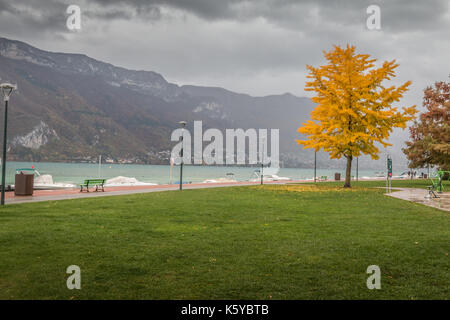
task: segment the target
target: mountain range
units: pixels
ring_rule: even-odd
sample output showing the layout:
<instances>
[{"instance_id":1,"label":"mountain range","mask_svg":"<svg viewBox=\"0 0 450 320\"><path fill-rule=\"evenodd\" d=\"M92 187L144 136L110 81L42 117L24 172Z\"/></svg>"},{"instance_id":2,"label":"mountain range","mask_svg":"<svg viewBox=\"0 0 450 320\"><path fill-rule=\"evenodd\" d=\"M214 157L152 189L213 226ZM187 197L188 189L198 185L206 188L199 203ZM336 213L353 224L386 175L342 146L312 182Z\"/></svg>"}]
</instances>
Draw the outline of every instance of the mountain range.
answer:
<instances>
[{"instance_id":1,"label":"mountain range","mask_svg":"<svg viewBox=\"0 0 450 320\"><path fill-rule=\"evenodd\" d=\"M174 144L170 139L171 132L177 127L180 120L186 120L190 130L194 120L202 120L204 129L215 128L222 130L229 128L280 128L280 142L281 164L295 166L305 164L302 150L295 141L299 136L296 130L308 117L314 105L309 99L288 94L254 97L217 87L181 86L166 81L163 76L155 72L130 70L99 61L82 54L55 53L41 50L23 42L0 38L0 79L18 84L19 91L11 98L8 120L8 159L28 161L92 161L101 154L104 159L142 163L167 163L170 151Z\"/></svg>"},{"instance_id":2,"label":"mountain range","mask_svg":"<svg viewBox=\"0 0 450 320\"><path fill-rule=\"evenodd\" d=\"M171 132L179 126L178 121L187 121L187 129L192 132L194 120L203 121L203 129L216 128L225 133L225 129L272 129L280 129L280 165L286 167L313 167L314 151L301 148L295 141L301 137L297 131L298 127L309 118L314 105L308 98L287 94L256 97L231 91L218 87L205 87L170 83L160 74L150 71L131 70L94 59L82 54L58 53L41 50L23 42L0 37L0 82L8 81L17 84L19 89L11 99L8 117L8 160L31 161L95 162L101 154L103 159L112 162L165 164L169 162L170 152L175 143L170 140ZM406 160L398 145L403 144L404 137L393 133L391 141L396 146L389 149L381 149L381 160L388 152L400 167L406 167ZM344 168L344 162L329 159L328 154L320 151L317 156L318 168ZM375 161L363 156L358 163L364 168L385 168L385 160Z\"/></svg>"}]
</instances>

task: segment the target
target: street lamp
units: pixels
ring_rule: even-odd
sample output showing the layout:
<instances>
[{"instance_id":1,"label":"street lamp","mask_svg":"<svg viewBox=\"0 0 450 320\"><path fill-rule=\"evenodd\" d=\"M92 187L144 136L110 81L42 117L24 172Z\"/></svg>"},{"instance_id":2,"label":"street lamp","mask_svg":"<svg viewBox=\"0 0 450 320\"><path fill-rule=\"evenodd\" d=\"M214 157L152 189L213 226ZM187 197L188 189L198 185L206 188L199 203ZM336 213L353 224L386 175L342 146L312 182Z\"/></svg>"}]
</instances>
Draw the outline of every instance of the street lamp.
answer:
<instances>
[{"instance_id":1,"label":"street lamp","mask_svg":"<svg viewBox=\"0 0 450 320\"><path fill-rule=\"evenodd\" d=\"M5 193L5 189L6 159L6 155L7 133L7 117L8 105L9 99L12 94L14 90L17 90L17 85L15 85L8 83L1 83L0 87L5 103L4 126L3 146L2 165L2 174L1 197L1 205L4 205Z\"/></svg>"},{"instance_id":2,"label":"street lamp","mask_svg":"<svg viewBox=\"0 0 450 320\"><path fill-rule=\"evenodd\" d=\"M317 151L315 151L314 156L314 183L316 183L316 175L317 159Z\"/></svg>"},{"instance_id":3,"label":"street lamp","mask_svg":"<svg viewBox=\"0 0 450 320\"><path fill-rule=\"evenodd\" d=\"M261 176L261 180L260 184L263 185L264 169L264 150L265 142L265 138L262 138L261 153L261 170L260 174Z\"/></svg>"},{"instance_id":4,"label":"street lamp","mask_svg":"<svg viewBox=\"0 0 450 320\"><path fill-rule=\"evenodd\" d=\"M180 173L180 184L179 188L180 192L182 190L183 178L183 168L184 160L183 162L184 152L183 147L184 129L187 123L186 121L180 121L179 124L180 124L182 129L181 142L181 156Z\"/></svg>"}]
</instances>

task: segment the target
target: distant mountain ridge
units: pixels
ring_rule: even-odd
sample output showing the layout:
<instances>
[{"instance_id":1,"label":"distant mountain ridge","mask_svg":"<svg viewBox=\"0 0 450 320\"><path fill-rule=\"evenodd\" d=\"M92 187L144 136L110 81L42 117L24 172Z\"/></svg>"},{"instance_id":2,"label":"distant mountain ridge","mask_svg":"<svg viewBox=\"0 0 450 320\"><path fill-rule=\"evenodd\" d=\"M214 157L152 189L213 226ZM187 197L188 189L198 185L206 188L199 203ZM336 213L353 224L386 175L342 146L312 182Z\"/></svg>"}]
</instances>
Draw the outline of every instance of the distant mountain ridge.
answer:
<instances>
[{"instance_id":1,"label":"distant mountain ridge","mask_svg":"<svg viewBox=\"0 0 450 320\"><path fill-rule=\"evenodd\" d=\"M11 100L9 123L9 156L16 160L45 161L91 161L101 153L105 159L143 163L167 163L168 155L173 145L170 139L171 132L178 127L178 121L186 120L191 126L194 120L202 120L205 128L280 128L280 150L282 154L282 164L289 166L307 165L312 159L294 142L298 137L297 129L309 116L314 104L308 99L289 94L258 97L237 93L219 87L180 86L170 83L161 75L152 71L134 71L96 60L82 54L53 53L38 49L23 42L0 38L0 78L19 84L19 92Z\"/></svg>"}]
</instances>

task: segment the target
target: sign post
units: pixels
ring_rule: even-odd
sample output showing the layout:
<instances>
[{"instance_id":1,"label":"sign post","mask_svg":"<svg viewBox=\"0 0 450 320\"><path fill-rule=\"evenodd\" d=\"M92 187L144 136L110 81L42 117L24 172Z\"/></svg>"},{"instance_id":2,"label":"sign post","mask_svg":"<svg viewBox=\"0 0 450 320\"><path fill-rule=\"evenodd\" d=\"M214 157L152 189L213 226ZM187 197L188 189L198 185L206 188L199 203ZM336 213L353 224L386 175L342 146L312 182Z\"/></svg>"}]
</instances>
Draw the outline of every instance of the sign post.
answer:
<instances>
[{"instance_id":1,"label":"sign post","mask_svg":"<svg viewBox=\"0 0 450 320\"><path fill-rule=\"evenodd\" d=\"M170 163L169 176L169 184L171 185L172 183L173 169L175 161L173 157L171 155L170 159Z\"/></svg>"}]
</instances>

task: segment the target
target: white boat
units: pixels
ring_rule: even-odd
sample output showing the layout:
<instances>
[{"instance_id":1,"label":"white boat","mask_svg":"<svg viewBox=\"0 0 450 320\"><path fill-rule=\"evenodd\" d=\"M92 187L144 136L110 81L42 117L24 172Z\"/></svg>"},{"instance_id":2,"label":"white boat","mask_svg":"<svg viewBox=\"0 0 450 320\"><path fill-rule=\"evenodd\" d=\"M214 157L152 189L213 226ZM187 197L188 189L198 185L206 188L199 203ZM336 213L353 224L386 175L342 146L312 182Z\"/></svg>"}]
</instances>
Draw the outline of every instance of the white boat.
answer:
<instances>
[{"instance_id":1,"label":"white boat","mask_svg":"<svg viewBox=\"0 0 450 320\"><path fill-rule=\"evenodd\" d=\"M397 176L393 176L392 178L397 179L406 179L410 178L410 176L406 170L405 172L404 172Z\"/></svg>"},{"instance_id":2,"label":"white boat","mask_svg":"<svg viewBox=\"0 0 450 320\"><path fill-rule=\"evenodd\" d=\"M270 168L264 168L263 171L263 182L265 181L269 182L276 181L291 181L292 179L288 177L281 177L277 175L279 171L280 168L268 167ZM253 174L249 180L251 182L257 182L261 181L261 171L261 169L254 170Z\"/></svg>"},{"instance_id":3,"label":"white boat","mask_svg":"<svg viewBox=\"0 0 450 320\"><path fill-rule=\"evenodd\" d=\"M136 178L132 177L133 178L121 176L118 176L113 178L107 179L105 183L105 187L129 186L152 186L157 185L156 183L144 182L138 181Z\"/></svg>"},{"instance_id":4,"label":"white boat","mask_svg":"<svg viewBox=\"0 0 450 320\"><path fill-rule=\"evenodd\" d=\"M377 172L375 172L375 177L386 177L386 173L381 171Z\"/></svg>"},{"instance_id":5,"label":"white boat","mask_svg":"<svg viewBox=\"0 0 450 320\"><path fill-rule=\"evenodd\" d=\"M234 173L228 173L227 172L226 177L222 178L210 179L205 180L201 183L233 183L238 181L234 178Z\"/></svg>"},{"instance_id":6,"label":"white boat","mask_svg":"<svg viewBox=\"0 0 450 320\"><path fill-rule=\"evenodd\" d=\"M277 175L273 174L272 176L271 174L271 178L274 180L272 181L291 181L292 179L288 177L281 177Z\"/></svg>"}]
</instances>

